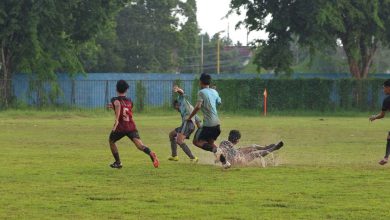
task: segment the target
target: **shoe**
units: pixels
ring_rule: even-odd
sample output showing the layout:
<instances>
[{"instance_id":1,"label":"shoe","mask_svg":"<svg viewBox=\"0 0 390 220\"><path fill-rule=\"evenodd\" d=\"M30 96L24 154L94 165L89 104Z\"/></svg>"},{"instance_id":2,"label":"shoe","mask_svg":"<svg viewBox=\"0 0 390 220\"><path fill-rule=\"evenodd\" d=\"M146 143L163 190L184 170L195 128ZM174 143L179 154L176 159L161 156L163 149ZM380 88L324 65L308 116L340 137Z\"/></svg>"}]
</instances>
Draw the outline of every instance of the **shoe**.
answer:
<instances>
[{"instance_id":1,"label":"shoe","mask_svg":"<svg viewBox=\"0 0 390 220\"><path fill-rule=\"evenodd\" d=\"M153 151L152 153L151 151L150 156L153 162L153 166L156 168L160 167L159 166L159 162L157 157L155 153Z\"/></svg>"},{"instance_id":2,"label":"shoe","mask_svg":"<svg viewBox=\"0 0 390 220\"><path fill-rule=\"evenodd\" d=\"M274 150L278 150L284 146L284 143L281 141L274 146Z\"/></svg>"},{"instance_id":3,"label":"shoe","mask_svg":"<svg viewBox=\"0 0 390 220\"><path fill-rule=\"evenodd\" d=\"M222 151L219 147L217 147L217 151L214 153L215 159L215 161L220 161L220 156L221 156L223 152Z\"/></svg>"},{"instance_id":4,"label":"shoe","mask_svg":"<svg viewBox=\"0 0 390 220\"><path fill-rule=\"evenodd\" d=\"M270 145L263 147L260 146L255 148L258 150L268 150L273 148L277 145L273 144L270 144Z\"/></svg>"},{"instance_id":5,"label":"shoe","mask_svg":"<svg viewBox=\"0 0 390 220\"><path fill-rule=\"evenodd\" d=\"M170 161L179 161L179 160L178 156L173 156L175 157L172 156L167 159Z\"/></svg>"},{"instance_id":6,"label":"shoe","mask_svg":"<svg viewBox=\"0 0 390 220\"><path fill-rule=\"evenodd\" d=\"M230 162L226 161L226 163L221 166L225 169L227 169L231 167L231 166Z\"/></svg>"},{"instance_id":7,"label":"shoe","mask_svg":"<svg viewBox=\"0 0 390 220\"><path fill-rule=\"evenodd\" d=\"M193 163L197 163L199 161L198 157L193 158L195 159L190 159L190 162Z\"/></svg>"},{"instance_id":8,"label":"shoe","mask_svg":"<svg viewBox=\"0 0 390 220\"><path fill-rule=\"evenodd\" d=\"M120 162L118 163L119 162L115 162L111 164L110 165L111 168L121 169L122 168L122 164Z\"/></svg>"},{"instance_id":9,"label":"shoe","mask_svg":"<svg viewBox=\"0 0 390 220\"><path fill-rule=\"evenodd\" d=\"M378 162L380 165L384 165L389 161L387 160L389 159L385 158Z\"/></svg>"}]
</instances>

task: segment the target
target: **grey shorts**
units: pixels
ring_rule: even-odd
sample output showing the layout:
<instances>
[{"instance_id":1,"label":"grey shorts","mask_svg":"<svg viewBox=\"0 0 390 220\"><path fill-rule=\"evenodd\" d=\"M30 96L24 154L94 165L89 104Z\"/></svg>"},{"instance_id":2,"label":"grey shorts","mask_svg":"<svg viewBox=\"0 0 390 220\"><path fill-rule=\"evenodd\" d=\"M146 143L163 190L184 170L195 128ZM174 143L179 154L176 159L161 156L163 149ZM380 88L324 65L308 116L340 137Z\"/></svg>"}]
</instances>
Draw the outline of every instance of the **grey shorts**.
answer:
<instances>
[{"instance_id":1,"label":"grey shorts","mask_svg":"<svg viewBox=\"0 0 390 220\"><path fill-rule=\"evenodd\" d=\"M195 126L193 122L191 121L186 121L184 122L183 122L181 126L175 129L175 130L177 133L181 133L185 135L187 140L188 139L189 139L191 135L194 131L195 130Z\"/></svg>"}]
</instances>

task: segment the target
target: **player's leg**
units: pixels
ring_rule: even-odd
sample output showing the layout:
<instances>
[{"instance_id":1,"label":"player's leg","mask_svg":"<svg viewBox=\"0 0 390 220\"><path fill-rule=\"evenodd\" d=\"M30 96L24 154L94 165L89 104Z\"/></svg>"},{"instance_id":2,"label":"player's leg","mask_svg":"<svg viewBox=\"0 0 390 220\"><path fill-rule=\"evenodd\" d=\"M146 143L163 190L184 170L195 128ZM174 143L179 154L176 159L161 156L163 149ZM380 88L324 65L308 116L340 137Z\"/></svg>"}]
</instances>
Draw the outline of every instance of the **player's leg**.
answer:
<instances>
[{"instance_id":1,"label":"player's leg","mask_svg":"<svg viewBox=\"0 0 390 220\"><path fill-rule=\"evenodd\" d=\"M243 148L239 148L238 150L243 153L245 154L248 153L255 151L257 151L257 148L255 147L241 147Z\"/></svg>"},{"instance_id":2,"label":"player's leg","mask_svg":"<svg viewBox=\"0 0 390 220\"><path fill-rule=\"evenodd\" d=\"M216 160L219 160L224 166L227 164L229 168L231 163L226 163L226 158L225 157L218 149L214 142L220 134L220 130L219 126L215 126L217 127L203 127L197 130L197 131L194 137L193 144L198 147L204 150L209 151L215 154L216 158Z\"/></svg>"},{"instance_id":3,"label":"player's leg","mask_svg":"<svg viewBox=\"0 0 390 220\"><path fill-rule=\"evenodd\" d=\"M389 132L387 137L387 141L386 150L384 158L380 161L379 162L380 165L383 165L387 163L388 162L388 158L390 154L390 132Z\"/></svg>"},{"instance_id":4,"label":"player's leg","mask_svg":"<svg viewBox=\"0 0 390 220\"><path fill-rule=\"evenodd\" d=\"M145 154L149 155L152 161L155 168L156 168L159 166L159 162L156 154L152 151L146 146L145 146L141 140L137 131L136 131L128 134L128 136L139 150L144 152Z\"/></svg>"},{"instance_id":5,"label":"player's leg","mask_svg":"<svg viewBox=\"0 0 390 220\"><path fill-rule=\"evenodd\" d=\"M123 137L124 137L124 134L112 131L109 137L109 143L112 154L115 160L115 162L111 164L110 163L110 167L115 168L122 168L122 166L119 154L118 149L115 143Z\"/></svg>"},{"instance_id":6,"label":"player's leg","mask_svg":"<svg viewBox=\"0 0 390 220\"><path fill-rule=\"evenodd\" d=\"M251 157L248 158L252 158L254 159L260 157L264 157L268 155L268 154L277 150L278 150L284 146L284 144L281 140L279 143L275 144L273 144L273 147L269 148L266 150L259 150L251 152L249 153L253 156ZM248 162L250 162L249 160Z\"/></svg>"},{"instance_id":7,"label":"player's leg","mask_svg":"<svg viewBox=\"0 0 390 220\"><path fill-rule=\"evenodd\" d=\"M184 152L191 160L195 160L197 158L192 154L192 153L188 146L187 145L184 141L185 140L187 136L186 135L182 133L178 133L177 136L177 144L181 147ZM193 161L195 162L197 161Z\"/></svg>"},{"instance_id":8,"label":"player's leg","mask_svg":"<svg viewBox=\"0 0 390 220\"><path fill-rule=\"evenodd\" d=\"M198 158L193 155L190 149L186 143L185 144L185 139L189 139L191 135L195 129L195 127L194 123L187 121L188 122L184 122L177 134L177 140L176 138L177 143L182 149L189 158L190 158L191 162L198 162Z\"/></svg>"},{"instance_id":9,"label":"player's leg","mask_svg":"<svg viewBox=\"0 0 390 220\"><path fill-rule=\"evenodd\" d=\"M213 139L215 135L213 133L213 128L211 127L203 127L198 129L194 137L193 142L194 145L204 150L216 153L216 148L217 148L214 143L215 139Z\"/></svg>"},{"instance_id":10,"label":"player's leg","mask_svg":"<svg viewBox=\"0 0 390 220\"><path fill-rule=\"evenodd\" d=\"M205 138L207 141L207 143L203 145L205 148L212 149L212 152L214 152L216 159L220 161L225 169L230 168L231 164L227 161L225 156L221 151L215 144L215 143L221 132L219 124L218 126L210 127L205 136Z\"/></svg>"},{"instance_id":11,"label":"player's leg","mask_svg":"<svg viewBox=\"0 0 390 220\"><path fill-rule=\"evenodd\" d=\"M170 142L171 146L171 157L168 158L168 160L174 161L178 161L177 150L177 144L175 139L177 136L177 127L176 129L170 132L169 135Z\"/></svg>"},{"instance_id":12,"label":"player's leg","mask_svg":"<svg viewBox=\"0 0 390 220\"><path fill-rule=\"evenodd\" d=\"M198 147L201 148L202 148L203 144L208 142L204 140L202 140L202 136L203 136L205 135L201 133L204 133L204 127L201 128L200 129L199 127L195 133L193 140L193 144Z\"/></svg>"},{"instance_id":13,"label":"player's leg","mask_svg":"<svg viewBox=\"0 0 390 220\"><path fill-rule=\"evenodd\" d=\"M275 146L275 144L269 144L271 145L263 146L256 146L254 147L258 150L267 150Z\"/></svg>"}]
</instances>

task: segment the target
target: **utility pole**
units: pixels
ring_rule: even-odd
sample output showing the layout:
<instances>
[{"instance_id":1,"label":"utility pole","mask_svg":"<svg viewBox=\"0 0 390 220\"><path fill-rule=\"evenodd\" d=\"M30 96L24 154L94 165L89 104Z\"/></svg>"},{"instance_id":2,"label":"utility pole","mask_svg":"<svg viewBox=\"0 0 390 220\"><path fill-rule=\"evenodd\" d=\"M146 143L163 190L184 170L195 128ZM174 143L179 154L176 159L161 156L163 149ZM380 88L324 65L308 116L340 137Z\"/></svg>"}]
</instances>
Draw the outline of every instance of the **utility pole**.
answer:
<instances>
[{"instance_id":1,"label":"utility pole","mask_svg":"<svg viewBox=\"0 0 390 220\"><path fill-rule=\"evenodd\" d=\"M220 31L216 33L217 35L217 74L220 74L220 34L226 31L223 30L221 31Z\"/></svg>"},{"instance_id":2,"label":"utility pole","mask_svg":"<svg viewBox=\"0 0 390 220\"><path fill-rule=\"evenodd\" d=\"M246 45L247 46L249 46L249 30L247 27L246 42L247 40Z\"/></svg>"},{"instance_id":3,"label":"utility pole","mask_svg":"<svg viewBox=\"0 0 390 220\"><path fill-rule=\"evenodd\" d=\"M220 74L220 39L218 34L217 43L217 74Z\"/></svg>"},{"instance_id":4,"label":"utility pole","mask_svg":"<svg viewBox=\"0 0 390 220\"><path fill-rule=\"evenodd\" d=\"M200 72L203 73L204 57L204 36L202 33L201 38L201 61Z\"/></svg>"}]
</instances>

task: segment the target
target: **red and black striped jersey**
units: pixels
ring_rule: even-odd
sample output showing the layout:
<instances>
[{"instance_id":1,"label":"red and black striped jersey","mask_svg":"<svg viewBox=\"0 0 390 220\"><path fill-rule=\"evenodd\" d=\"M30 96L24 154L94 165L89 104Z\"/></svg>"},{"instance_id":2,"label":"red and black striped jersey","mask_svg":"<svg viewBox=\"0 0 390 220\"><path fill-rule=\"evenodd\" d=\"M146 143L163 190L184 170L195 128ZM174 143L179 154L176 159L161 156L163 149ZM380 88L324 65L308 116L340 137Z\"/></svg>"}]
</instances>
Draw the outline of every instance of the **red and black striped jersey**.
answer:
<instances>
[{"instance_id":1,"label":"red and black striped jersey","mask_svg":"<svg viewBox=\"0 0 390 220\"><path fill-rule=\"evenodd\" d=\"M137 131L136 126L133 119L133 114L132 110L133 106L133 103L130 98L128 98L125 96L119 96L117 97L113 97L111 100L112 105L115 112L115 107L114 103L117 99L118 100L120 104L120 110L119 123L115 131L118 132L126 132Z\"/></svg>"}]
</instances>

